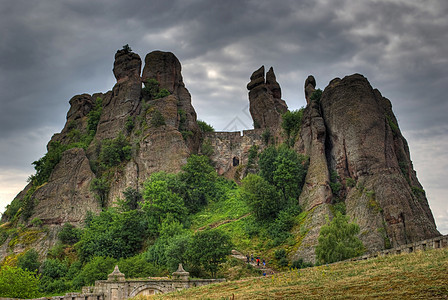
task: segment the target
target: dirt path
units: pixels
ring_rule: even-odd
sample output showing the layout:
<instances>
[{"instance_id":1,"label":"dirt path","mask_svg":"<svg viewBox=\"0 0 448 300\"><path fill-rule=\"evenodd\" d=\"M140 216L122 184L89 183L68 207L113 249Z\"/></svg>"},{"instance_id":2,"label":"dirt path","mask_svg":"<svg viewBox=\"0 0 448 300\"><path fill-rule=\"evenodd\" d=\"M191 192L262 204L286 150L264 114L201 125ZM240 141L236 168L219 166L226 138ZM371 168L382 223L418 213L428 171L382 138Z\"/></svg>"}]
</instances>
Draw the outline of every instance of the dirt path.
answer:
<instances>
[{"instance_id":1,"label":"dirt path","mask_svg":"<svg viewBox=\"0 0 448 300\"><path fill-rule=\"evenodd\" d=\"M256 259L254 259L254 262L249 262L253 267L260 270L267 275L271 275L275 273L276 273L276 271L266 266L263 266L262 261L261 259L260 264L261 265L257 266ZM243 261L246 263L247 263L247 259L246 255L244 255L236 250L232 250L232 252L231 256L235 258Z\"/></svg>"},{"instance_id":2,"label":"dirt path","mask_svg":"<svg viewBox=\"0 0 448 300\"><path fill-rule=\"evenodd\" d=\"M198 227L197 231L202 231L206 229L213 229L222 225L232 222L240 220L250 215L250 213L247 214L242 216L236 219L231 219L219 221L199 228Z\"/></svg>"}]
</instances>

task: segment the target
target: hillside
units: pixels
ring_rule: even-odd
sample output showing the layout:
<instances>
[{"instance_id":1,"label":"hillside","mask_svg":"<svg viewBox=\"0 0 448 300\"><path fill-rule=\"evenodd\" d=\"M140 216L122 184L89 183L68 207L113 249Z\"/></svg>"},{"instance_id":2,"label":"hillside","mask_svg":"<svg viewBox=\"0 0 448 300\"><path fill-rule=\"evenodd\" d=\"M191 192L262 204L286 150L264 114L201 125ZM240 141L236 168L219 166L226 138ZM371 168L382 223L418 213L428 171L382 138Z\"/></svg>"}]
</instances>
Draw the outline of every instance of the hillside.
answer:
<instances>
[{"instance_id":1,"label":"hillside","mask_svg":"<svg viewBox=\"0 0 448 300\"><path fill-rule=\"evenodd\" d=\"M331 299L370 299L374 298L385 299L446 299L448 295L448 249L446 248L376 258L365 261L345 262L280 273L266 277L250 278L237 281L190 289L164 295L150 297L150 299Z\"/></svg>"},{"instance_id":2,"label":"hillside","mask_svg":"<svg viewBox=\"0 0 448 300\"><path fill-rule=\"evenodd\" d=\"M66 291L79 288L107 275L107 271L115 263L127 268L132 276L154 276L167 273L180 262L185 262L195 276L216 276L220 261L214 261L212 267L202 260L197 242L216 234L224 240L226 256L232 247L244 254L251 253L262 256L280 270L295 262L309 264L320 262L316 250L319 234L331 220L341 220L353 228L353 238L359 247L343 258L377 251L439 236L424 190L417 178L406 140L402 135L390 102L360 74L333 79L323 91L317 88L315 78L311 75L305 80L304 91L307 106L295 111L289 110L272 67L266 73L264 65L253 73L247 85L250 111L255 128L241 132L215 132L211 126L198 120L189 92L183 81L181 64L172 52L154 51L146 55L144 61L126 45L116 53L113 68L116 84L106 93L76 95L71 99L65 127L53 136L47 146L47 154L33 163L36 170L29 183L13 200L2 216L0 230L0 262L5 265L14 266L33 256L33 266L57 265L62 271L56 275L50 271L44 291ZM97 277L87 277L88 270L95 264L106 264ZM144 272L137 272L131 265L145 266ZM59 286L49 284L57 278Z\"/></svg>"}]
</instances>

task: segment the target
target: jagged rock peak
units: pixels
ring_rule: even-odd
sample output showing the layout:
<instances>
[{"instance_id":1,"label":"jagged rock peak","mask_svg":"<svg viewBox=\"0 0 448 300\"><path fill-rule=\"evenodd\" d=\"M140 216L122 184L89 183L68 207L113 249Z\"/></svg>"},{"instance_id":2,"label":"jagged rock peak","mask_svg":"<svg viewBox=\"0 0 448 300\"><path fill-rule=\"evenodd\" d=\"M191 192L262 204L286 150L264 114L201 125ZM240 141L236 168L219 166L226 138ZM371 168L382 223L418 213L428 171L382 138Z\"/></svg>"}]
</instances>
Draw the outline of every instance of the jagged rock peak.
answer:
<instances>
[{"instance_id":1,"label":"jagged rock peak","mask_svg":"<svg viewBox=\"0 0 448 300\"><path fill-rule=\"evenodd\" d=\"M266 83L268 90L270 90L272 93L273 97L277 99L281 99L281 89L279 84L276 80L276 77L272 66L266 74Z\"/></svg>"},{"instance_id":2,"label":"jagged rock peak","mask_svg":"<svg viewBox=\"0 0 448 300\"><path fill-rule=\"evenodd\" d=\"M124 50L118 50L115 56L114 66L113 71L114 75L118 82L125 80L126 78L135 77L140 77L141 69L141 59L138 54Z\"/></svg>"},{"instance_id":3,"label":"jagged rock peak","mask_svg":"<svg viewBox=\"0 0 448 300\"><path fill-rule=\"evenodd\" d=\"M265 128L278 129L281 122L281 115L288 110L287 106L284 100L281 99L281 88L277 81L272 66L266 74L266 81L265 79L264 66L262 66L252 74L250 78L251 81L246 85L249 92L250 112L253 119L255 128Z\"/></svg>"},{"instance_id":4,"label":"jagged rock peak","mask_svg":"<svg viewBox=\"0 0 448 300\"><path fill-rule=\"evenodd\" d=\"M179 86L184 86L183 79L181 73L181 65L179 61L175 55L170 52L156 51L152 51L146 55L145 60L145 65L143 70L142 79L144 82L148 79L156 79L159 83L161 89L167 89L171 93L175 93Z\"/></svg>"},{"instance_id":5,"label":"jagged rock peak","mask_svg":"<svg viewBox=\"0 0 448 300\"><path fill-rule=\"evenodd\" d=\"M304 87L305 93L305 97L307 102L307 106L310 102L310 98L312 94L315 90L316 84L315 78L311 75L309 75L306 80L305 83Z\"/></svg>"}]
</instances>

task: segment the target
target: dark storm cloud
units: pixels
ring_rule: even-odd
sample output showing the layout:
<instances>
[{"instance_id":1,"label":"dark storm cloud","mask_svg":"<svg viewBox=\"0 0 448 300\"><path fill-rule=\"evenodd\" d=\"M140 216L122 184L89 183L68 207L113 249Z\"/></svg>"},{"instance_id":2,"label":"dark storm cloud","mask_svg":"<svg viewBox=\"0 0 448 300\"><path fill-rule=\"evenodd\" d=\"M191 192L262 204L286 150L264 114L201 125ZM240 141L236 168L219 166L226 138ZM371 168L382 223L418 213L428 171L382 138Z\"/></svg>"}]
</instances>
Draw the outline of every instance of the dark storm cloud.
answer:
<instances>
[{"instance_id":1,"label":"dark storm cloud","mask_svg":"<svg viewBox=\"0 0 448 300\"><path fill-rule=\"evenodd\" d=\"M316 78L318 87L324 89L331 79L355 73L361 73L392 102L402 130L412 135L425 129L425 140L412 138L409 144L416 143L416 149L422 149L419 145L436 145L441 132L446 132L448 104L444 90L448 84L448 1L351 1L345 0L295 1L218 1L184 0L161 1L131 0L127 1L109 0L93 1L89 0L41 1L7 0L0 5L0 129L1 155L0 168L29 169L30 163L42 156L51 134L62 129L69 106L68 101L74 94L101 92L111 89L115 81L112 72L115 51L128 43L143 60L146 53L157 49L174 52L182 64L184 80L192 95L193 103L200 118L212 123L217 130L232 128L245 129L253 124L249 117L246 85L252 72L264 64L266 68L273 66L282 90L283 96L291 110L304 106L303 84L306 77L312 73ZM439 151L434 153L440 158L448 159ZM424 151L416 151L417 155L424 156Z\"/></svg>"}]
</instances>

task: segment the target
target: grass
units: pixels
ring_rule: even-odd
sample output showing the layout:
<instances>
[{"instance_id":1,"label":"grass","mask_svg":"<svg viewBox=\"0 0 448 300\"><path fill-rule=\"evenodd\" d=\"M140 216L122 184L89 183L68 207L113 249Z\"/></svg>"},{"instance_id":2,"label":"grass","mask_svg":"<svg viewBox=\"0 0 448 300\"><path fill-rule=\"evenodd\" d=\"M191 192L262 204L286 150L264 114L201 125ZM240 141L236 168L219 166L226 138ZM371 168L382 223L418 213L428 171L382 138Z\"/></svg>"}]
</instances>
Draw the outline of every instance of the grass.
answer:
<instances>
[{"instance_id":1,"label":"grass","mask_svg":"<svg viewBox=\"0 0 448 300\"><path fill-rule=\"evenodd\" d=\"M385 299L448 299L448 248L397 255L385 256L363 261L351 262L343 262L330 265L278 273L269 277L254 277L236 281L230 281L223 283L188 289L168 294L151 296L147 299L291 299L370 299L374 298Z\"/></svg>"}]
</instances>

